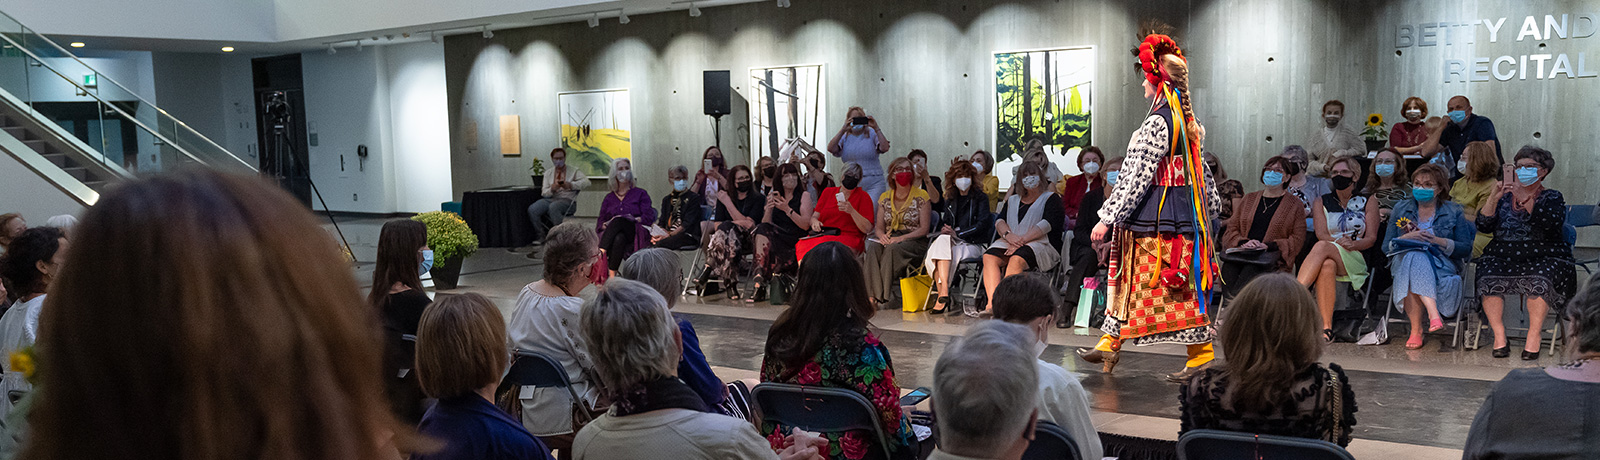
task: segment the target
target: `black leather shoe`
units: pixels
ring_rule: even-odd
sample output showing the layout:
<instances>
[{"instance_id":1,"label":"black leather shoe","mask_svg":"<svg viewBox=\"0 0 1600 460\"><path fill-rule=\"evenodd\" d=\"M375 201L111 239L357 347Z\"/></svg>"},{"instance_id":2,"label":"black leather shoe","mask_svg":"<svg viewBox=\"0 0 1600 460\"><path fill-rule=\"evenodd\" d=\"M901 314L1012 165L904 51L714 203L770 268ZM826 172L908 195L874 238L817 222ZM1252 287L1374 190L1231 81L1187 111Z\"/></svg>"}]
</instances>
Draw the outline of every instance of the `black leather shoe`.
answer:
<instances>
[{"instance_id":1,"label":"black leather shoe","mask_svg":"<svg viewBox=\"0 0 1600 460\"><path fill-rule=\"evenodd\" d=\"M1166 381L1174 383L1183 383L1207 366L1203 365L1198 367L1186 367L1181 371L1166 376Z\"/></svg>"},{"instance_id":2,"label":"black leather shoe","mask_svg":"<svg viewBox=\"0 0 1600 460\"><path fill-rule=\"evenodd\" d=\"M1505 358L1509 357L1510 351L1509 345L1503 347L1492 349L1491 354L1492 358Z\"/></svg>"},{"instance_id":3,"label":"black leather shoe","mask_svg":"<svg viewBox=\"0 0 1600 460\"><path fill-rule=\"evenodd\" d=\"M1530 352L1523 350L1520 358L1524 361L1533 361L1539 359L1540 353L1536 351L1534 352Z\"/></svg>"}]
</instances>

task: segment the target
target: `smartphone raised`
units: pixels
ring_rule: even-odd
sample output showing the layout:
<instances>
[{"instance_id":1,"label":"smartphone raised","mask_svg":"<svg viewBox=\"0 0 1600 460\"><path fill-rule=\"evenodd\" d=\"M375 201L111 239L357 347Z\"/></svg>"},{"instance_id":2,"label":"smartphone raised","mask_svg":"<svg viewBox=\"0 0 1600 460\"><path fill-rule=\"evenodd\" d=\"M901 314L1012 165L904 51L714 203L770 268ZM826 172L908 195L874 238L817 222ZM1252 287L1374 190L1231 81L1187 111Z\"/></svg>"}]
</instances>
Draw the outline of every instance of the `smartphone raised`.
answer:
<instances>
[{"instance_id":1,"label":"smartphone raised","mask_svg":"<svg viewBox=\"0 0 1600 460\"><path fill-rule=\"evenodd\" d=\"M913 406L920 403L929 397L932 391L924 387L920 387L913 390L900 398L899 405L904 406Z\"/></svg>"},{"instance_id":2,"label":"smartphone raised","mask_svg":"<svg viewBox=\"0 0 1600 460\"><path fill-rule=\"evenodd\" d=\"M869 118L864 116L852 117L852 125L861 125L863 126L869 124Z\"/></svg>"},{"instance_id":3,"label":"smartphone raised","mask_svg":"<svg viewBox=\"0 0 1600 460\"><path fill-rule=\"evenodd\" d=\"M703 159L703 172L709 173L713 171L713 159Z\"/></svg>"}]
</instances>

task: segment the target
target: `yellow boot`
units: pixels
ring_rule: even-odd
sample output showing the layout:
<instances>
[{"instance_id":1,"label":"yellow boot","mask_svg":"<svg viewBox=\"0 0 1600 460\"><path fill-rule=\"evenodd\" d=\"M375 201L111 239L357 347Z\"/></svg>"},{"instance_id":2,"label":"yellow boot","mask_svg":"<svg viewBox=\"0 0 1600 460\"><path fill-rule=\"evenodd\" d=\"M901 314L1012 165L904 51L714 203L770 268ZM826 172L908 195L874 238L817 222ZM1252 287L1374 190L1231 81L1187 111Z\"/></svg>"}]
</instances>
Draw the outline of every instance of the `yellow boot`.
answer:
<instances>
[{"instance_id":1,"label":"yellow boot","mask_svg":"<svg viewBox=\"0 0 1600 460\"><path fill-rule=\"evenodd\" d=\"M1116 364L1119 360L1121 342L1120 338L1113 337L1109 335L1103 335L1097 345L1092 349L1083 349L1081 348L1075 351L1081 358L1088 362L1096 364L1102 364L1104 373L1111 373Z\"/></svg>"}]
</instances>

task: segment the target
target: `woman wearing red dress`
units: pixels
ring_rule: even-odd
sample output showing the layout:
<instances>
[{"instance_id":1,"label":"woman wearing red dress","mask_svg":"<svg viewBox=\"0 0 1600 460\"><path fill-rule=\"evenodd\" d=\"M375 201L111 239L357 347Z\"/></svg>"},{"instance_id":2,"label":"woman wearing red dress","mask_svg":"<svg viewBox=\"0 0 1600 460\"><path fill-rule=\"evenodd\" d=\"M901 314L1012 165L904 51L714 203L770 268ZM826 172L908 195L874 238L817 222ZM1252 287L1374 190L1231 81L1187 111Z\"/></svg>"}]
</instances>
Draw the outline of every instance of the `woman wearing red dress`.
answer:
<instances>
[{"instance_id":1,"label":"woman wearing red dress","mask_svg":"<svg viewBox=\"0 0 1600 460\"><path fill-rule=\"evenodd\" d=\"M811 235L798 241L796 246L797 260L803 261L806 254L813 248L823 243L834 241L842 243L859 255L864 249L864 242L867 234L872 231L874 223L873 200L864 189L858 188L864 172L858 163L851 163L846 166L840 187L829 187L824 189L813 212L810 227ZM838 234L832 234L836 228Z\"/></svg>"}]
</instances>

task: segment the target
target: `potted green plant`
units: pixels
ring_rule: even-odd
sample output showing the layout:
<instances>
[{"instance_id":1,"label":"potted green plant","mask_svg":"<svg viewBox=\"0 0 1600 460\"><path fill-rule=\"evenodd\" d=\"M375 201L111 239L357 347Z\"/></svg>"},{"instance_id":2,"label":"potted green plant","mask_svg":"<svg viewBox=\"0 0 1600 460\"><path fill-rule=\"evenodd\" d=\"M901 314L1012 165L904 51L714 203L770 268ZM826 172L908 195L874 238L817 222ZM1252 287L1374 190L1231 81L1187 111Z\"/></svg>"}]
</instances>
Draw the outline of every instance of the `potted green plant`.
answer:
<instances>
[{"instance_id":1,"label":"potted green plant","mask_svg":"<svg viewBox=\"0 0 1600 460\"><path fill-rule=\"evenodd\" d=\"M1368 151L1378 151L1383 149L1387 144L1388 132L1384 129L1388 126L1380 113L1373 113L1368 116L1362 135Z\"/></svg>"},{"instance_id":2,"label":"potted green plant","mask_svg":"<svg viewBox=\"0 0 1600 460\"><path fill-rule=\"evenodd\" d=\"M458 214L442 211L433 211L416 215L413 219L424 223L427 230L427 245L434 251L436 263L429 272L432 276L436 289L445 290L456 289L459 278L462 261L476 252L479 248L479 240L462 218Z\"/></svg>"},{"instance_id":3,"label":"potted green plant","mask_svg":"<svg viewBox=\"0 0 1600 460\"><path fill-rule=\"evenodd\" d=\"M541 159L533 158L532 165L530 168L534 188L542 188L543 177L545 172L545 168Z\"/></svg>"}]
</instances>

